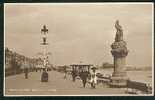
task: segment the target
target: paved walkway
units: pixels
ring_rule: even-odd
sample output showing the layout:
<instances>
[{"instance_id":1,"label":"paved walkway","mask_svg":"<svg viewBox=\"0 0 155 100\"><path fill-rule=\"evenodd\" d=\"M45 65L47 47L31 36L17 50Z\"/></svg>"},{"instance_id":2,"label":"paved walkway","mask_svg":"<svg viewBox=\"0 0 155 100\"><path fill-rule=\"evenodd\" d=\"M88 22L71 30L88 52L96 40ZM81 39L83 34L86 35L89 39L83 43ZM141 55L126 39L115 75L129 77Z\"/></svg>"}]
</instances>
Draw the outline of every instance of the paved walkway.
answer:
<instances>
[{"instance_id":1,"label":"paved walkway","mask_svg":"<svg viewBox=\"0 0 155 100\"><path fill-rule=\"evenodd\" d=\"M112 95L112 94L116 95L125 94L124 89L116 88L110 88L104 84L101 84L97 85L96 89L94 89L90 88L90 84L87 84L85 89L82 87L82 83L81 80L76 80L76 82L72 82L71 77L72 76L68 75L67 79L63 79L63 74L55 71L50 71L49 74L49 82L45 83L40 82L41 72L33 72L29 73L29 79L24 79L24 74L22 74L11 76L6 77L5 82L5 94L8 95Z\"/></svg>"}]
</instances>

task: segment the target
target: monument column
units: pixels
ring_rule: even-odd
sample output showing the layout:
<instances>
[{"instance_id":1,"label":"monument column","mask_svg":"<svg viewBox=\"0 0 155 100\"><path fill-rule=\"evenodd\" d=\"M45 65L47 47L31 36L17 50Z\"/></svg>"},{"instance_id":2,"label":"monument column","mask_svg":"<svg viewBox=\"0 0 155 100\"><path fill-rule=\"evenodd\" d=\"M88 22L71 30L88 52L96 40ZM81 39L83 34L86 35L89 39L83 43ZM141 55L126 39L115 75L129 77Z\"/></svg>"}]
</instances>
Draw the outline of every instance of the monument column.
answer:
<instances>
[{"instance_id":1,"label":"monument column","mask_svg":"<svg viewBox=\"0 0 155 100\"><path fill-rule=\"evenodd\" d=\"M118 19L115 24L115 27L117 31L116 34L114 43L112 43L111 48L112 48L111 52L113 57L114 57L114 71L112 75L111 80L110 86L113 87L125 87L127 83L127 78L126 69L125 65L126 67L126 57L128 53L127 47L126 47L127 45L125 41L123 39L123 32L122 28L119 24L119 23Z\"/></svg>"}]
</instances>

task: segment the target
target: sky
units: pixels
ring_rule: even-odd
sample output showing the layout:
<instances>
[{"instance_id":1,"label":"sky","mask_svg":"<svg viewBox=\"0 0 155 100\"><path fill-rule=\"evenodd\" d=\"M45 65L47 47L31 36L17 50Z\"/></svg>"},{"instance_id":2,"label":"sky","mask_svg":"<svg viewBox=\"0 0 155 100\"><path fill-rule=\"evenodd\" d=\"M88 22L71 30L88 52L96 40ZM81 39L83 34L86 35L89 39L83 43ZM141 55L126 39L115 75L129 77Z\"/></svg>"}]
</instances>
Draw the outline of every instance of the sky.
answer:
<instances>
[{"instance_id":1,"label":"sky","mask_svg":"<svg viewBox=\"0 0 155 100\"><path fill-rule=\"evenodd\" d=\"M113 63L113 58L111 54L111 45L114 41L116 30L114 25L116 20L119 20L121 27L122 25L123 31L124 39L127 43L127 47L129 51L128 55L126 58L126 64L136 66L152 66L152 44L153 35L152 28L152 23L153 19L152 15L152 4L110 4L106 3L94 4L66 4L60 3L58 4L5 4L5 47L7 47L11 50L29 57L38 57L37 53L43 51L43 46L39 45L42 41L42 35L40 31L44 24L46 25L49 31L47 40L49 44L47 51L52 53L50 60L53 64L61 65L62 64L69 64L78 63L81 61L85 63L97 64L101 64L105 62Z\"/></svg>"}]
</instances>

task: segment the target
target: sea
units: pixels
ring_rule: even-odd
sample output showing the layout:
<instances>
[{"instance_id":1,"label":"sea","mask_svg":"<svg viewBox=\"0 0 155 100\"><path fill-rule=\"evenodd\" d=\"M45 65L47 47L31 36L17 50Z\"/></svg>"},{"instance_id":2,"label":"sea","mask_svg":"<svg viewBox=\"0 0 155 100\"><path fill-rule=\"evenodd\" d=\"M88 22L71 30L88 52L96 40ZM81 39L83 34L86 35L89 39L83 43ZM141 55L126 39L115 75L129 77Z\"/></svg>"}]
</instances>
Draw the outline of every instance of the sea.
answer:
<instances>
[{"instance_id":1,"label":"sea","mask_svg":"<svg viewBox=\"0 0 155 100\"><path fill-rule=\"evenodd\" d=\"M147 70L143 71L145 70L141 71L137 70L138 71L125 71L127 72L127 76L131 81L142 82L148 84L152 86L153 76L152 78L153 74L152 76L152 70ZM103 74L106 75L112 75L113 71L113 69L99 69L101 70L97 70L97 74L98 72Z\"/></svg>"}]
</instances>

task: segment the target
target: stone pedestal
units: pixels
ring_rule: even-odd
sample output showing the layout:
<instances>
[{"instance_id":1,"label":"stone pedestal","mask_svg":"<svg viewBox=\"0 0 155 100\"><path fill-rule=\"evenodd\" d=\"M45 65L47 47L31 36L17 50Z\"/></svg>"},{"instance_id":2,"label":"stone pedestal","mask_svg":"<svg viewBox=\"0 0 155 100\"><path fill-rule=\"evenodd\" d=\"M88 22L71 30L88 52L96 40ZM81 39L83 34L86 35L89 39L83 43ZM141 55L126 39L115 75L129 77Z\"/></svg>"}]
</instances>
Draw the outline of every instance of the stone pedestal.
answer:
<instances>
[{"instance_id":1,"label":"stone pedestal","mask_svg":"<svg viewBox=\"0 0 155 100\"><path fill-rule=\"evenodd\" d=\"M112 48L111 52L114 58L114 71L112 75L111 80L110 86L113 87L125 87L127 83L127 79L128 79L127 77L125 64L127 53L128 55L128 51L126 46L126 42L122 40L123 41L119 41L112 43L111 48Z\"/></svg>"}]
</instances>

